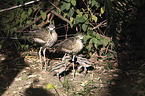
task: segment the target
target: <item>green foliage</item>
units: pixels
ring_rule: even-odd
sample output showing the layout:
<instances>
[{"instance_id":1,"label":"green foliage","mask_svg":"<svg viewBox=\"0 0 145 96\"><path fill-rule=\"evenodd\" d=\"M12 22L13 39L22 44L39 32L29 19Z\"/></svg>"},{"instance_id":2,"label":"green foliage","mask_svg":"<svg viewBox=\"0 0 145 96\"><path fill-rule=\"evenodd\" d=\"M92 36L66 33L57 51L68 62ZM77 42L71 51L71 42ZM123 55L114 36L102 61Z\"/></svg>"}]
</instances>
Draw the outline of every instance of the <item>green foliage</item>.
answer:
<instances>
[{"instance_id":1,"label":"green foliage","mask_svg":"<svg viewBox=\"0 0 145 96\"><path fill-rule=\"evenodd\" d=\"M89 56L98 50L99 50L100 46L103 46L103 48L110 48L108 49L112 48L111 45L113 44L111 39L102 34L106 29L106 25L102 23L103 24L99 25L101 22L105 20L105 18L103 17L105 10L106 12L104 5L102 1L100 2L99 2L95 0L85 0L81 2L77 2L77 0L64 0L60 2L60 6L55 8L57 13L67 19L71 22L70 25L71 27L75 27L79 28L79 31L87 35L84 36L84 40L83 40L86 46L85 48L87 51L88 56ZM13 10L9 10L9 12L3 12L6 14L2 14L1 12L2 20L1 18L3 28L3 32L7 32L9 36L13 36L14 35L15 37L19 36L19 32L18 34L17 32L30 24L41 16L41 18L38 22L33 24L24 30L28 30L36 28L40 23L44 21L44 22L48 20L46 12L47 9L43 7L47 5L47 3L42 3L42 5L38 3L23 7L14 9ZM21 4L22 5L30 0L16 0L10 7L12 6ZM22 46L22 48L27 49L27 47ZM102 31L101 27L105 28Z\"/></svg>"},{"instance_id":2,"label":"green foliage","mask_svg":"<svg viewBox=\"0 0 145 96\"><path fill-rule=\"evenodd\" d=\"M29 8L28 11L28 16L30 16L33 10L31 9L33 8Z\"/></svg>"},{"instance_id":3,"label":"green foliage","mask_svg":"<svg viewBox=\"0 0 145 96\"><path fill-rule=\"evenodd\" d=\"M0 45L0 51L2 49L2 45Z\"/></svg>"},{"instance_id":4,"label":"green foliage","mask_svg":"<svg viewBox=\"0 0 145 96\"><path fill-rule=\"evenodd\" d=\"M74 6L76 6L76 0L71 0L71 4Z\"/></svg>"},{"instance_id":5,"label":"green foliage","mask_svg":"<svg viewBox=\"0 0 145 96\"><path fill-rule=\"evenodd\" d=\"M28 31L38 27L38 25L42 23L43 21L45 22L52 17L48 18L47 19L47 14L45 12L47 9L38 2L32 4L24 5L24 4L29 2L32 0L14 0L14 2L10 2L7 0L4 2L2 0L1 5L2 3L1 9L13 8L15 6L21 5L23 6L19 7L9 10L0 12L1 20L0 27L1 25L1 32L0 32L2 37L18 38L19 40L10 40L13 42L19 42L19 43L14 45L15 48L19 51L24 50L28 50L29 48L29 46L24 44L21 44L19 41L22 36L23 34L22 30L23 31L27 32ZM4 3L7 2L9 2L6 4ZM46 24L49 23L48 21ZM42 28L44 26L43 24ZM9 42L8 45L10 45ZM4 4L5 6L2 5ZM4 45L3 43L2 45ZM5 48L4 46L3 48ZM35 23L32 23L33 22Z\"/></svg>"},{"instance_id":6,"label":"green foliage","mask_svg":"<svg viewBox=\"0 0 145 96\"><path fill-rule=\"evenodd\" d=\"M97 83L92 80L88 80L90 81L85 80L85 81L81 83L82 89L73 93L72 95L75 96L90 96L94 95L95 91L94 93L94 89L95 89L99 88L95 86L95 83Z\"/></svg>"},{"instance_id":7,"label":"green foliage","mask_svg":"<svg viewBox=\"0 0 145 96\"><path fill-rule=\"evenodd\" d=\"M105 33L105 32L107 29L106 25L107 26L106 22L104 22L105 19L104 14L106 11L103 0L99 2L95 0L85 0L80 3L81 2L75 2L78 0L64 0L60 7L59 15L60 14L69 20L71 21L70 26L77 26L78 29L79 27L79 31L85 34L83 40L85 47L86 53L85 53L87 57L90 57L92 54L97 53L98 57L99 56L101 57L97 59L100 59L104 61L106 60L108 62L107 60L111 60L111 57L114 56L115 58L116 54L112 52L114 52L114 44L111 37L108 37L101 33ZM108 63L109 64L105 67L108 69L111 69L113 63ZM70 6L65 6L65 5L69 5ZM110 6L109 4L108 6Z\"/></svg>"},{"instance_id":8,"label":"green foliage","mask_svg":"<svg viewBox=\"0 0 145 96\"><path fill-rule=\"evenodd\" d=\"M105 48L109 46L107 45L109 45L111 49L112 42L110 38L103 36L99 34L97 34L93 31L88 32L91 34L89 34L84 36L83 41L87 44L86 47L90 53L90 51L91 51L95 52L98 47L99 46L101 45Z\"/></svg>"},{"instance_id":9,"label":"green foliage","mask_svg":"<svg viewBox=\"0 0 145 96\"><path fill-rule=\"evenodd\" d=\"M104 6L101 6L101 4L95 0L83 1L84 4L86 4L86 6L82 6L82 8L77 8L77 6L78 2L75 0L64 0L63 4L60 7L61 14L64 16L65 13L65 18L67 18L72 22L70 23L74 26L78 25L81 29L82 28L83 31L86 32L88 31L88 27L90 24L97 23L94 25L97 25L98 19L98 17L102 16L99 14L103 14L104 12ZM87 7L88 8L83 8L83 7ZM93 10L94 8L95 10L95 11ZM97 14L99 15L96 15Z\"/></svg>"},{"instance_id":10,"label":"green foliage","mask_svg":"<svg viewBox=\"0 0 145 96\"><path fill-rule=\"evenodd\" d=\"M41 10L40 13L43 20L47 19L46 18L46 13Z\"/></svg>"},{"instance_id":11,"label":"green foliage","mask_svg":"<svg viewBox=\"0 0 145 96\"><path fill-rule=\"evenodd\" d=\"M13 0L16 2L11 2L9 5L9 3L5 6L10 7L12 7L17 5L21 5L26 7L20 7L10 10L1 12L0 14L1 16L1 24L2 28L0 29L4 32L8 32L6 34L10 35L11 36L15 34L16 37L19 33L15 32L20 30L25 27L23 26L28 26L31 22L35 21L40 16L43 18L41 19L37 22L37 24L35 23L28 27L31 29L35 28L36 26L37 25L41 23L42 21L46 21L47 14L45 13L46 9L44 11L40 10L43 9L41 5L42 4L37 3L33 4L25 5L24 4L29 2L32 0ZM4 9L7 7L3 6L3 10ZM30 29L26 28L24 29L28 29L28 30Z\"/></svg>"}]
</instances>

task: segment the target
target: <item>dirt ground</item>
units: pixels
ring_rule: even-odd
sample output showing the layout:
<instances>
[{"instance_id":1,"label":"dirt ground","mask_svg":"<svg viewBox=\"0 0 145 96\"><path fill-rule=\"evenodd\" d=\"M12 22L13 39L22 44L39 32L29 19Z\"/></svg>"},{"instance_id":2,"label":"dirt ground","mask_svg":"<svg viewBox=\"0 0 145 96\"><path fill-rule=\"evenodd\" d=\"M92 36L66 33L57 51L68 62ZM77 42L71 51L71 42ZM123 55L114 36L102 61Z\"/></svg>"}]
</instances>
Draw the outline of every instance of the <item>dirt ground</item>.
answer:
<instances>
[{"instance_id":1,"label":"dirt ground","mask_svg":"<svg viewBox=\"0 0 145 96\"><path fill-rule=\"evenodd\" d=\"M109 70L104 69L104 66L102 61L96 61L98 60L94 58L96 57L90 59L90 61L95 62L93 66L93 68L88 69L88 74L87 72L86 76L82 73L75 72L75 78L73 81L72 71L70 67L70 70L66 75L61 77L59 81L59 79L55 74L55 72L52 72L41 70L41 65L37 55L35 56L27 56L15 58L9 58L1 54L1 63L2 67L8 67L6 68L2 68L1 72L3 76L1 76L1 84L4 86L1 86L1 95L4 96L52 96L73 96L73 95L77 96L78 93L89 94L85 96L102 96L109 95L108 84L112 77L116 77L118 75L116 74L111 74L116 71L118 70ZM47 88L47 84L48 86L50 84L51 86L51 84L55 86L55 88ZM54 62L59 61L57 60L51 60L52 67ZM4 88L6 89L2 89L2 87Z\"/></svg>"}]
</instances>

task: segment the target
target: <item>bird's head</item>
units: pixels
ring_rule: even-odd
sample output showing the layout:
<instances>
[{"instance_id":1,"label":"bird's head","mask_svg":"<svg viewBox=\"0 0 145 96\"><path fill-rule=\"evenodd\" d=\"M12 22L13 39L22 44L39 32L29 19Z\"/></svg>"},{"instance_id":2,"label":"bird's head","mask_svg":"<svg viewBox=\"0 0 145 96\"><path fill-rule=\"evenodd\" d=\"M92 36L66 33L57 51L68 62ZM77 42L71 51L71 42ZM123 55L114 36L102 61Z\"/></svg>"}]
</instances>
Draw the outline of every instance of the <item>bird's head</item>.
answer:
<instances>
[{"instance_id":1,"label":"bird's head","mask_svg":"<svg viewBox=\"0 0 145 96\"><path fill-rule=\"evenodd\" d=\"M50 32L51 33L54 31L55 27L55 25L54 24L50 24L48 27L48 29Z\"/></svg>"},{"instance_id":2,"label":"bird's head","mask_svg":"<svg viewBox=\"0 0 145 96\"><path fill-rule=\"evenodd\" d=\"M84 36L81 34L77 34L77 36L76 37L80 39L83 39Z\"/></svg>"}]
</instances>

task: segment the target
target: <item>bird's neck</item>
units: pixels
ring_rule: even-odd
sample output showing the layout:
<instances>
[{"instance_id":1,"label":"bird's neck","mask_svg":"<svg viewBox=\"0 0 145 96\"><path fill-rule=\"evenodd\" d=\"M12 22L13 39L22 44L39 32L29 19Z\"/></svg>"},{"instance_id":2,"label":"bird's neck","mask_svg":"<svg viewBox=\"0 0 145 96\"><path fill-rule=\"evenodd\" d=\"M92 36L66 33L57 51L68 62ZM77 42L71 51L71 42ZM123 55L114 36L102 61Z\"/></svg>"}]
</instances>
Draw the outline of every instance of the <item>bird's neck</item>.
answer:
<instances>
[{"instance_id":1,"label":"bird's neck","mask_svg":"<svg viewBox=\"0 0 145 96\"><path fill-rule=\"evenodd\" d=\"M83 46L83 44L81 40L79 38L78 40L77 38L76 43L78 45L77 49L78 47L78 52L82 50Z\"/></svg>"},{"instance_id":2,"label":"bird's neck","mask_svg":"<svg viewBox=\"0 0 145 96\"><path fill-rule=\"evenodd\" d=\"M57 39L57 35L56 32L52 32L52 37L54 42L55 41L56 43Z\"/></svg>"}]
</instances>

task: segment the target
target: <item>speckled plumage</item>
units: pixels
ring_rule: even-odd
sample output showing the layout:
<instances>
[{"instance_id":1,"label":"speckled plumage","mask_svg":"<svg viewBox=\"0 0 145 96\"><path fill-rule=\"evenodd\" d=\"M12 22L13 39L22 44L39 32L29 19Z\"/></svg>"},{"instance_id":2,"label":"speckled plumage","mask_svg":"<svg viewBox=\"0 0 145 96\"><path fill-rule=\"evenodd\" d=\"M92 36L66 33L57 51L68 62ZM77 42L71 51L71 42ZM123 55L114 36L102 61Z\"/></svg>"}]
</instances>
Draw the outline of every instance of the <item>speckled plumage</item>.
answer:
<instances>
[{"instance_id":1,"label":"speckled plumage","mask_svg":"<svg viewBox=\"0 0 145 96\"><path fill-rule=\"evenodd\" d=\"M46 47L50 47L48 48L52 47L57 40L58 37L56 32L55 31L55 25L51 24L47 27L49 28L42 28L37 30L31 31L29 32L31 36L30 36L29 40L32 41L37 44L41 46L39 51L39 55L41 66L41 70L43 67L43 66L41 58L41 52L42 48L44 48L43 52L45 65L45 72L46 70L47 65L46 62L45 55Z\"/></svg>"},{"instance_id":2,"label":"speckled plumage","mask_svg":"<svg viewBox=\"0 0 145 96\"><path fill-rule=\"evenodd\" d=\"M77 53L81 51L83 47L83 44L80 37L79 36L75 37L72 37L68 38L61 42L53 46L55 47L57 51L62 51L66 53Z\"/></svg>"},{"instance_id":3,"label":"speckled plumage","mask_svg":"<svg viewBox=\"0 0 145 96\"><path fill-rule=\"evenodd\" d=\"M72 60L73 62L73 80L74 78L75 73L74 64L74 59L77 53L81 51L83 48L83 44L81 40L82 38L83 40L83 35L79 34L77 35L79 36L73 37L68 38L61 42L55 45L54 46L55 50L57 51L61 51L65 53L64 57L65 57L67 53L71 53L73 56Z\"/></svg>"},{"instance_id":4,"label":"speckled plumage","mask_svg":"<svg viewBox=\"0 0 145 96\"><path fill-rule=\"evenodd\" d=\"M42 28L38 30L32 31L30 31L31 36L32 36L31 40L32 40L37 44L41 46L53 47L51 46L56 42L58 37L57 38L57 34L54 29L56 27L52 24L51 24L47 27L49 28ZM52 28L52 30L49 29Z\"/></svg>"}]
</instances>

